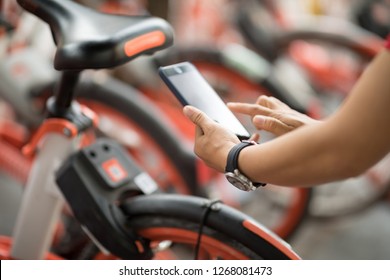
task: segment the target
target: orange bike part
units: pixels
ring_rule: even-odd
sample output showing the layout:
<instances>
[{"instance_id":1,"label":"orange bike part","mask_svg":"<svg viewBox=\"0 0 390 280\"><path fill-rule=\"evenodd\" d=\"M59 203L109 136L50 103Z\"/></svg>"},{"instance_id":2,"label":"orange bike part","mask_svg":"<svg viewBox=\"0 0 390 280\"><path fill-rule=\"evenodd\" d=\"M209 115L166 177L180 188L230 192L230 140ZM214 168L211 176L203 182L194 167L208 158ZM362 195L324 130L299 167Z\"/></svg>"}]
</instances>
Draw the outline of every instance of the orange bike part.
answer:
<instances>
[{"instance_id":1,"label":"orange bike part","mask_svg":"<svg viewBox=\"0 0 390 280\"><path fill-rule=\"evenodd\" d=\"M286 238L287 234L292 232L295 227L301 222L301 218L306 210L307 209L301 206L305 205L309 199L310 193L304 188L300 188L296 187L293 191L294 191L291 201L292 201L286 210L285 210L287 214L283 216L282 220L278 222L280 224L271 230L282 238Z\"/></svg>"},{"instance_id":2,"label":"orange bike part","mask_svg":"<svg viewBox=\"0 0 390 280\"><path fill-rule=\"evenodd\" d=\"M246 220L243 222L243 226L268 242L278 249L291 259L294 260L299 260L301 259L295 252L291 250L273 236L269 233L260 228L250 220Z\"/></svg>"},{"instance_id":3,"label":"orange bike part","mask_svg":"<svg viewBox=\"0 0 390 280\"><path fill-rule=\"evenodd\" d=\"M10 237L4 236L0 236L0 260L11 260L13 259L10 254L11 247L12 245L12 241ZM45 260L61 260L64 258L59 257L59 256L52 253L48 252L45 257Z\"/></svg>"},{"instance_id":4,"label":"orange bike part","mask_svg":"<svg viewBox=\"0 0 390 280\"><path fill-rule=\"evenodd\" d=\"M65 119L57 118L47 118L41 125L28 144L23 147L22 151L25 156L30 157L34 155L41 140L45 135L52 133L63 135L69 138L73 138L77 136L79 132L75 124ZM83 114L87 117L92 120L93 126L97 126L99 121L98 117L92 110L85 106L81 106L81 110Z\"/></svg>"},{"instance_id":5,"label":"orange bike part","mask_svg":"<svg viewBox=\"0 0 390 280\"><path fill-rule=\"evenodd\" d=\"M29 143L23 147L22 151L25 156L30 157L34 155L40 142L42 138L48 134L53 133L64 135L70 138L76 137L78 133L77 127L72 123L68 121L63 119L52 118L50 119L46 119L39 128Z\"/></svg>"},{"instance_id":6,"label":"orange bike part","mask_svg":"<svg viewBox=\"0 0 390 280\"><path fill-rule=\"evenodd\" d=\"M124 46L124 49L126 56L131 57L139 54L147 50L155 48L161 46L165 43L166 39L165 34L161 31L154 31L149 33L148 33L127 41Z\"/></svg>"},{"instance_id":7,"label":"orange bike part","mask_svg":"<svg viewBox=\"0 0 390 280\"><path fill-rule=\"evenodd\" d=\"M155 228L142 229L138 231L138 234L148 239L155 241L162 241L169 240L173 242L177 242L182 244L193 245L195 246L198 238L198 233L183 229L174 228L170 227L159 227ZM238 260L244 260L249 258L236 249L218 240L206 235L202 235L200 246L203 255L207 255L207 259L215 259Z\"/></svg>"}]
</instances>

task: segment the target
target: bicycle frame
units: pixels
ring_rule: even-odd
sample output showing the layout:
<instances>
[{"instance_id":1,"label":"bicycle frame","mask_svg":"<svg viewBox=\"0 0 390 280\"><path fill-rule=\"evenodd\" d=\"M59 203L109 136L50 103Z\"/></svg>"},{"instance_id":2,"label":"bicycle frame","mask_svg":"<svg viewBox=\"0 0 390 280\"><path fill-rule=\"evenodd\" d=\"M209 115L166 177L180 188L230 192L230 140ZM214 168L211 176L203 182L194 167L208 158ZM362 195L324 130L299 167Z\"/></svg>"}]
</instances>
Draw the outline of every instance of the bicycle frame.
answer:
<instances>
[{"instance_id":1,"label":"bicycle frame","mask_svg":"<svg viewBox=\"0 0 390 280\"><path fill-rule=\"evenodd\" d=\"M21 209L20 209L14 230L14 237L11 249L11 255L17 259L42 259L47 251L53 238L53 230L59 219L60 213L64 203L63 199L54 181L54 171L64 159L75 150L79 143L79 137L74 137L70 138L60 133L47 130L40 138L39 147L39 152L34 160L33 166L29 174L26 185ZM32 110L26 95L26 89L30 87L32 83L45 81L53 77L53 70L49 70L49 65L44 63L44 59L39 59L36 54L33 56L26 50L23 55L12 56L3 63L0 71L0 75L3 79L1 96L13 104L19 104L16 108L17 112L32 123L36 123L38 119L37 113ZM20 76L20 83L7 83L11 80L18 77L17 72L8 70L18 65L18 61L12 58L16 58L23 61L24 65L32 67L25 69L31 75L24 75L23 80ZM5 33L1 40L4 46L1 55L5 57L5 52L11 51L6 47L11 40ZM33 22L26 21L34 26L37 21L33 18ZM23 32L19 32L19 38L24 37ZM15 77L9 77L10 73L14 73ZM59 144L63 149L58 149Z\"/></svg>"},{"instance_id":2,"label":"bicycle frame","mask_svg":"<svg viewBox=\"0 0 390 280\"><path fill-rule=\"evenodd\" d=\"M18 215L14 232L14 241L11 252L12 257L19 259L42 259L49 248L53 237L53 230L59 219L64 202L61 194L54 180L54 174L64 161L80 147L80 140L85 130L98 122L93 112L73 102L74 89L77 84L80 72L63 71L57 87L56 95L47 101L48 117L41 125L29 144L23 148L24 155L31 156L37 155L27 181L26 190L23 196L22 205Z\"/></svg>"},{"instance_id":3,"label":"bicycle frame","mask_svg":"<svg viewBox=\"0 0 390 280\"><path fill-rule=\"evenodd\" d=\"M79 143L79 136L70 138L64 135L53 133L45 135L39 148L39 152L32 168L26 186L26 190L22 202L22 206L18 215L14 233L14 239L11 254L13 258L20 259L43 259L50 246L53 236L54 229L59 220L64 201L54 180L54 173L61 163L71 154L76 150Z\"/></svg>"}]
</instances>

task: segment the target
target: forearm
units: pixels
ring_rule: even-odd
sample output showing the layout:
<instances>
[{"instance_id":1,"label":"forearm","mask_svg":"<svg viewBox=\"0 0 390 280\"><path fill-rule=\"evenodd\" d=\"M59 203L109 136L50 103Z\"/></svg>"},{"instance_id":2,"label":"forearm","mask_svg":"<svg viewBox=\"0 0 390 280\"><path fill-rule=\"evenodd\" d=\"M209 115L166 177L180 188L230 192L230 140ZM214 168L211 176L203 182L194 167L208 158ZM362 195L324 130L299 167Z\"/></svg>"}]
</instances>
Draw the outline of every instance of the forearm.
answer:
<instances>
[{"instance_id":1,"label":"forearm","mask_svg":"<svg viewBox=\"0 0 390 280\"><path fill-rule=\"evenodd\" d=\"M239 159L239 169L250 178L254 181L265 182L279 185L290 186L308 186L321 183L343 179L356 175L359 171L353 169L354 166L350 164L350 155L348 150L339 145L335 145L330 132L327 138L322 124L309 126L303 128L269 142L259 145L246 148L241 153Z\"/></svg>"}]
</instances>

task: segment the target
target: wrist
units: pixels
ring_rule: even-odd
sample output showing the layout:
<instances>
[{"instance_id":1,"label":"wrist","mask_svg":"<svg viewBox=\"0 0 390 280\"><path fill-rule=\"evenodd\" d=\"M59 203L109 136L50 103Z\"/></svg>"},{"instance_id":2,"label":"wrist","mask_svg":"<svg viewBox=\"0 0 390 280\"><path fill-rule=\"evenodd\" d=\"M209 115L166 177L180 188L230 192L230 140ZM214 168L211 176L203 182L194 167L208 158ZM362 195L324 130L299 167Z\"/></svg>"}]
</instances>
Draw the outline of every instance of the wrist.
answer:
<instances>
[{"instance_id":1,"label":"wrist","mask_svg":"<svg viewBox=\"0 0 390 280\"><path fill-rule=\"evenodd\" d=\"M241 190L246 191L252 191L256 189L261 186L265 186L265 183L251 181L239 168L238 164L238 160L240 155L243 150L247 150L257 144L252 141L243 141L233 146L230 150L227 157L227 163L225 169L225 175L228 181L234 186Z\"/></svg>"},{"instance_id":2,"label":"wrist","mask_svg":"<svg viewBox=\"0 0 390 280\"><path fill-rule=\"evenodd\" d=\"M256 181L256 177L251 176L252 171L251 173L250 167L254 165L255 161L251 156L254 152L256 145L252 145L254 146L249 146L241 151L238 157L237 164L238 164L238 168L242 174L243 174L251 180Z\"/></svg>"},{"instance_id":3,"label":"wrist","mask_svg":"<svg viewBox=\"0 0 390 280\"><path fill-rule=\"evenodd\" d=\"M234 146L240 142L237 143L229 142L230 143L226 145L222 153L222 156L223 160L217 161L221 164L218 166L218 170L223 173L224 172L225 172L228 160L228 157L229 153Z\"/></svg>"}]
</instances>

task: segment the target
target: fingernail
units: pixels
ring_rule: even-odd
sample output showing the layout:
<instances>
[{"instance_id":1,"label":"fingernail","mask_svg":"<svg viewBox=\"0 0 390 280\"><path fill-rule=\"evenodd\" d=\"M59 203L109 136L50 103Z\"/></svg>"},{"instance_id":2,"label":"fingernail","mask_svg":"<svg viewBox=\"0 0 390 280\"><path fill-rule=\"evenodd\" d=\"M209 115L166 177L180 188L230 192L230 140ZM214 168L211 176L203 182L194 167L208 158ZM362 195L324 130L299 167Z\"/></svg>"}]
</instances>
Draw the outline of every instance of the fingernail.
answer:
<instances>
[{"instance_id":1,"label":"fingernail","mask_svg":"<svg viewBox=\"0 0 390 280\"><path fill-rule=\"evenodd\" d=\"M186 105L183 109L183 113L188 117L191 117L193 115L194 111L193 112L192 107L187 105L187 107Z\"/></svg>"},{"instance_id":2,"label":"fingernail","mask_svg":"<svg viewBox=\"0 0 390 280\"><path fill-rule=\"evenodd\" d=\"M265 122L265 118L261 116L255 116L253 119L253 123L258 126L263 126L264 122Z\"/></svg>"}]
</instances>

